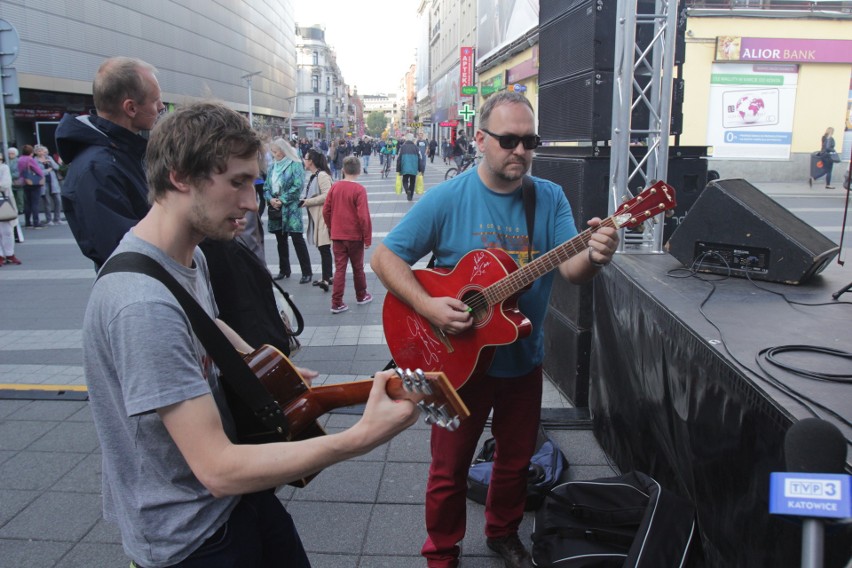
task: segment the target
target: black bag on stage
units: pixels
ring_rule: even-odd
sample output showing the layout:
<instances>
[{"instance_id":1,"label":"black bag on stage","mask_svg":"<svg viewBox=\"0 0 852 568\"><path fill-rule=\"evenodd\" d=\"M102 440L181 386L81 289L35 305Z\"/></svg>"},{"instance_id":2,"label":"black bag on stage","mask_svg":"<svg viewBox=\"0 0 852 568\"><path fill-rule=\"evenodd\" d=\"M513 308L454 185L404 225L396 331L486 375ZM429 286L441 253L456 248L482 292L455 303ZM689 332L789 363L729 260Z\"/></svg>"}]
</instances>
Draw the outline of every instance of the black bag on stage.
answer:
<instances>
[{"instance_id":1,"label":"black bag on stage","mask_svg":"<svg viewBox=\"0 0 852 568\"><path fill-rule=\"evenodd\" d=\"M694 508L690 502L668 491L653 479L639 472L632 472L618 477L568 482L555 486L547 496L543 506L536 514L533 535L532 558L536 567L578 568L583 567L612 568L662 568L683 566L695 532Z\"/></svg>"},{"instance_id":2,"label":"black bag on stage","mask_svg":"<svg viewBox=\"0 0 852 568\"><path fill-rule=\"evenodd\" d=\"M527 487L527 494L525 506L525 511L532 511L537 509L541 506L548 491L560 481L563 474L568 469L568 462L564 455L550 438L540 428L538 448L531 460L528 472ZM485 504L490 481L496 443L494 438L489 438L484 443L469 471L467 482L467 497L473 501L481 504Z\"/></svg>"}]
</instances>

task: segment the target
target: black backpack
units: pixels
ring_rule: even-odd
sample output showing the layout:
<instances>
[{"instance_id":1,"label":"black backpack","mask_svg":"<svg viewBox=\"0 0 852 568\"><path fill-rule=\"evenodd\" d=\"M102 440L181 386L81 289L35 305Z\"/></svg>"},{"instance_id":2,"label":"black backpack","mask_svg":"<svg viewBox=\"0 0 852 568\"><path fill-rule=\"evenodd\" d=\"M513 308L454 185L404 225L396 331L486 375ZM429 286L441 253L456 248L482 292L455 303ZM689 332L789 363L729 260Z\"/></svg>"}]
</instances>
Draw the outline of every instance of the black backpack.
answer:
<instances>
[{"instance_id":1,"label":"black backpack","mask_svg":"<svg viewBox=\"0 0 852 568\"><path fill-rule=\"evenodd\" d=\"M527 487L527 494L525 506L525 511L532 511L538 509L543 502L548 491L558 483L568 468L568 462L564 455L553 441L540 428L538 448L531 460L528 472ZM481 504L485 504L493 466L493 462L496 445L494 438L489 438L484 443L470 468L467 481L467 497L473 501Z\"/></svg>"},{"instance_id":2,"label":"black backpack","mask_svg":"<svg viewBox=\"0 0 852 568\"><path fill-rule=\"evenodd\" d=\"M544 505L536 514L533 535L532 557L534 566L568 568L590 567L603 568L662 568L683 566L691 543L695 535L695 513L691 503L667 490L652 478L639 472L632 472L618 477L568 482L555 486L546 497Z\"/></svg>"}]
</instances>

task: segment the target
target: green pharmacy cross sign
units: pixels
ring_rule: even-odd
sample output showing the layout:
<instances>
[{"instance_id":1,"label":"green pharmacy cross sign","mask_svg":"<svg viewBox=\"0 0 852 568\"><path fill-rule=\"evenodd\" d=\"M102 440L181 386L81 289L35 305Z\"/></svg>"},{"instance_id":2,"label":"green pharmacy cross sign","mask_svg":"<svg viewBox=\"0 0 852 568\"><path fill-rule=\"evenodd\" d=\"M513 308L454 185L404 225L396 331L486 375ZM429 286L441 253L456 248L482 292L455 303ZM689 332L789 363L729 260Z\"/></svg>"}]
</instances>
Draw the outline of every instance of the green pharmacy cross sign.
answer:
<instances>
[{"instance_id":1,"label":"green pharmacy cross sign","mask_svg":"<svg viewBox=\"0 0 852 568\"><path fill-rule=\"evenodd\" d=\"M475 114L475 110L471 109L469 104L465 103L462 110L459 112L459 116L462 117L465 122L469 122Z\"/></svg>"}]
</instances>

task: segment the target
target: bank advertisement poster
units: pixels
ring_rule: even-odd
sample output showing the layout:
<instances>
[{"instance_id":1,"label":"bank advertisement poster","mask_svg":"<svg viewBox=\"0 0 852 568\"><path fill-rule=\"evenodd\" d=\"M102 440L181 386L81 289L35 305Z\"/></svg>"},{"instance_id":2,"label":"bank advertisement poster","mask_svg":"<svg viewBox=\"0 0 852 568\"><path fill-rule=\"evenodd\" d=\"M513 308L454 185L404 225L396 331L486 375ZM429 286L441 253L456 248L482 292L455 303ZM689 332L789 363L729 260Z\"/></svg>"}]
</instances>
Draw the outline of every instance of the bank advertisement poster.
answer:
<instances>
[{"instance_id":1,"label":"bank advertisement poster","mask_svg":"<svg viewBox=\"0 0 852 568\"><path fill-rule=\"evenodd\" d=\"M798 64L729 64L713 64L711 77L707 137L707 145L712 147L712 157L722 159L769 159L788 160L790 155L798 72Z\"/></svg>"}]
</instances>

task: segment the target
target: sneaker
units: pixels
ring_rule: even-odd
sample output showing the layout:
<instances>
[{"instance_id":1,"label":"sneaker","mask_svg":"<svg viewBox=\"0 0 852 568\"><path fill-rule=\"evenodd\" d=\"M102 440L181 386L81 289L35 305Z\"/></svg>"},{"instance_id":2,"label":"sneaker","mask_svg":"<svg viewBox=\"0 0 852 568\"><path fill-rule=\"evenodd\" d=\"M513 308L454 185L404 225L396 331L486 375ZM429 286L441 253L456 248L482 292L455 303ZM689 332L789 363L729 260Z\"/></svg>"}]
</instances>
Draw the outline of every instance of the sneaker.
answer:
<instances>
[{"instance_id":1,"label":"sneaker","mask_svg":"<svg viewBox=\"0 0 852 568\"><path fill-rule=\"evenodd\" d=\"M496 538L488 538L486 543L489 548L503 558L505 567L508 568L532 568L531 560L528 552L520 540L516 533L504 537Z\"/></svg>"},{"instance_id":2,"label":"sneaker","mask_svg":"<svg viewBox=\"0 0 852 568\"><path fill-rule=\"evenodd\" d=\"M368 292L361 300L357 300L356 304L360 305L369 304L373 299L372 295Z\"/></svg>"},{"instance_id":3,"label":"sneaker","mask_svg":"<svg viewBox=\"0 0 852 568\"><path fill-rule=\"evenodd\" d=\"M330 311L332 312L330 313L337 314L342 313L348 310L349 309L347 305L345 304L341 304L341 305L336 307L332 306Z\"/></svg>"},{"instance_id":4,"label":"sneaker","mask_svg":"<svg viewBox=\"0 0 852 568\"><path fill-rule=\"evenodd\" d=\"M12 255L5 258L5 264L17 265L21 265L23 263L14 255Z\"/></svg>"}]
</instances>

